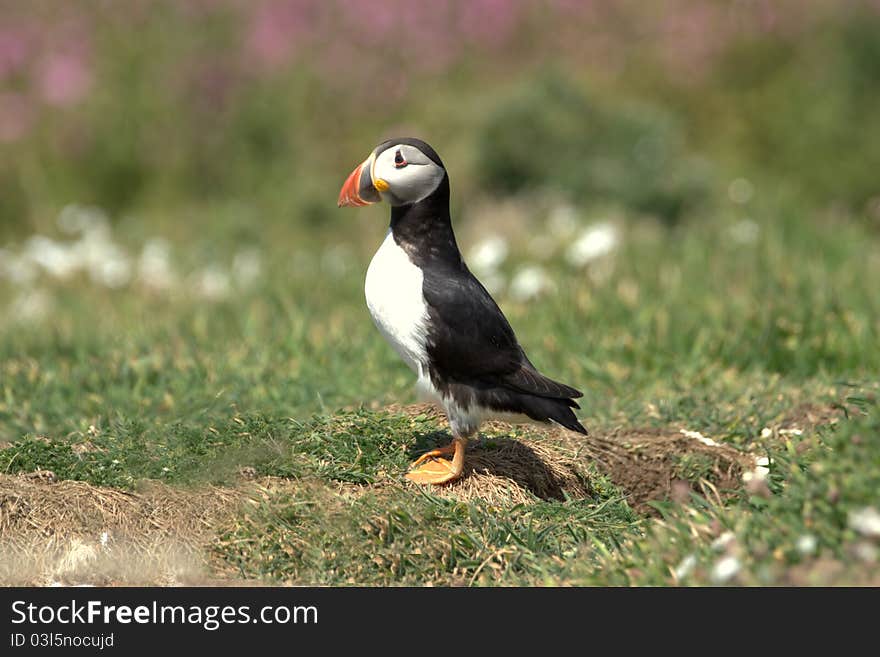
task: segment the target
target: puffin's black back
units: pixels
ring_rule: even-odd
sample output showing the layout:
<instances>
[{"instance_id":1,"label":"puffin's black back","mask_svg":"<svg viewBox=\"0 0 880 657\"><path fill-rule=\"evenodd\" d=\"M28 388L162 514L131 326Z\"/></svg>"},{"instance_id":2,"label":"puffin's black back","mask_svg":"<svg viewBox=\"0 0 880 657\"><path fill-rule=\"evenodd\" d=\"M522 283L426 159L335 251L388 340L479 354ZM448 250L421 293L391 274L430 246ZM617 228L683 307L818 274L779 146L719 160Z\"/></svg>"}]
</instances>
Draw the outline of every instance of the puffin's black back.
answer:
<instances>
[{"instance_id":1,"label":"puffin's black back","mask_svg":"<svg viewBox=\"0 0 880 657\"><path fill-rule=\"evenodd\" d=\"M429 196L414 204L392 207L391 228L394 239L423 274L423 293L428 309L428 367L432 382L442 394L452 396L461 407L468 408L476 404L497 411L523 414L540 421L552 420L571 430L587 434L571 409L580 407L572 399L583 396L580 391L543 376L535 369L519 344L512 328L495 301L464 263L453 232L449 210L450 190L448 173ZM385 141L376 150L376 154L396 144L408 144L416 147L442 168L442 163L434 149L424 142L413 137Z\"/></svg>"}]
</instances>

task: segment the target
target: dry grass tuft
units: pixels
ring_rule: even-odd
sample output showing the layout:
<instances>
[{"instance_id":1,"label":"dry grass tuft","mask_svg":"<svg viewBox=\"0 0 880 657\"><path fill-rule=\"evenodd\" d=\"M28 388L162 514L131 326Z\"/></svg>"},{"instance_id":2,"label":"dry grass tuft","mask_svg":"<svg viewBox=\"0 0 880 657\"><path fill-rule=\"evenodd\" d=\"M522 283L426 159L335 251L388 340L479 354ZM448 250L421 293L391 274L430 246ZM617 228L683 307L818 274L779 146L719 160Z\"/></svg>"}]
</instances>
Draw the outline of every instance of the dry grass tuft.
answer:
<instances>
[{"instance_id":1,"label":"dry grass tuft","mask_svg":"<svg viewBox=\"0 0 880 657\"><path fill-rule=\"evenodd\" d=\"M534 502L538 499L549 500L563 500L567 498L583 498L589 496L591 491L588 463L578 457L577 452L545 438L528 440L502 439L490 444L476 444L468 449L464 475L460 480L432 491L438 495L463 501L482 500L498 506L509 506Z\"/></svg>"},{"instance_id":2,"label":"dry grass tuft","mask_svg":"<svg viewBox=\"0 0 880 657\"><path fill-rule=\"evenodd\" d=\"M31 474L15 476L0 475L0 583L21 585L58 583L129 584L160 583L192 584L205 580L202 555L203 546L211 537L218 523L233 514L245 497L244 491L216 487L188 490L153 484L137 493L95 486L79 481L56 481L46 470Z\"/></svg>"}]
</instances>

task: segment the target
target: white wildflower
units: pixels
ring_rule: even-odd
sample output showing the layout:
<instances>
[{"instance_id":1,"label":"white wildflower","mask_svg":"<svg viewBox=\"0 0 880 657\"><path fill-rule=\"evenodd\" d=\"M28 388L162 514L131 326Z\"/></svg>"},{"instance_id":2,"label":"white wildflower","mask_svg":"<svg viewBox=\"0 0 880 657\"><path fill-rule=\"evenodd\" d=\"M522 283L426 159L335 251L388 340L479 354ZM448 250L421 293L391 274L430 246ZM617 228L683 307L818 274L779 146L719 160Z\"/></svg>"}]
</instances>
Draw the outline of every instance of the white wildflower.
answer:
<instances>
[{"instance_id":1,"label":"white wildflower","mask_svg":"<svg viewBox=\"0 0 880 657\"><path fill-rule=\"evenodd\" d=\"M227 297L230 293L231 289L230 278L229 274L217 266L211 265L193 274L194 289L197 295L209 300L218 300Z\"/></svg>"},{"instance_id":2,"label":"white wildflower","mask_svg":"<svg viewBox=\"0 0 880 657\"><path fill-rule=\"evenodd\" d=\"M92 207L86 207L74 204L72 204L63 208L56 221L61 230L69 234L82 234L90 232L103 231L107 231L108 221L106 215L100 208Z\"/></svg>"},{"instance_id":3,"label":"white wildflower","mask_svg":"<svg viewBox=\"0 0 880 657\"><path fill-rule=\"evenodd\" d=\"M735 534L731 531L726 531L713 541L711 545L712 549L719 551L723 550L731 544L735 539Z\"/></svg>"},{"instance_id":4,"label":"white wildflower","mask_svg":"<svg viewBox=\"0 0 880 657\"><path fill-rule=\"evenodd\" d=\"M80 261L74 250L67 245L55 241L45 236L35 234L26 242L23 255L52 276L59 279L66 279L76 272L80 267Z\"/></svg>"},{"instance_id":5,"label":"white wildflower","mask_svg":"<svg viewBox=\"0 0 880 657\"><path fill-rule=\"evenodd\" d=\"M862 535L873 538L880 537L880 513L875 507L863 507L865 508L850 512L848 518L849 527Z\"/></svg>"},{"instance_id":6,"label":"white wildflower","mask_svg":"<svg viewBox=\"0 0 880 657\"><path fill-rule=\"evenodd\" d=\"M755 481L765 481L767 477L764 468L756 468L755 470L747 471L742 472L742 479L744 483L749 483Z\"/></svg>"},{"instance_id":7,"label":"white wildflower","mask_svg":"<svg viewBox=\"0 0 880 657\"><path fill-rule=\"evenodd\" d=\"M816 551L818 544L817 538L811 534L803 534L796 541L795 546L799 553L805 556L811 555Z\"/></svg>"},{"instance_id":8,"label":"white wildflower","mask_svg":"<svg viewBox=\"0 0 880 657\"><path fill-rule=\"evenodd\" d=\"M733 556L725 556L718 560L713 568L710 576L713 583L720 584L725 583L738 574L742 566L740 560Z\"/></svg>"},{"instance_id":9,"label":"white wildflower","mask_svg":"<svg viewBox=\"0 0 880 657\"><path fill-rule=\"evenodd\" d=\"M755 463L756 467L754 471L756 474L765 479L769 474L770 470L769 466L772 464L772 460L767 457L759 457L755 459Z\"/></svg>"},{"instance_id":10,"label":"white wildflower","mask_svg":"<svg viewBox=\"0 0 880 657\"><path fill-rule=\"evenodd\" d=\"M767 457L756 457L754 460L755 466L753 470L743 471L742 478L745 483L749 483L753 481L765 481L768 477L770 473L770 466L773 461Z\"/></svg>"},{"instance_id":11,"label":"white wildflower","mask_svg":"<svg viewBox=\"0 0 880 657\"><path fill-rule=\"evenodd\" d=\"M19 256L6 249L0 248L0 278L5 278L17 285L26 285L32 283L36 278L38 274L38 270L36 265L26 257Z\"/></svg>"},{"instance_id":12,"label":"white wildflower","mask_svg":"<svg viewBox=\"0 0 880 657\"><path fill-rule=\"evenodd\" d=\"M468 263L473 270L479 274L486 274L494 272L507 258L509 251L507 240L501 236L493 235L479 242L470 252L468 259Z\"/></svg>"},{"instance_id":13,"label":"white wildflower","mask_svg":"<svg viewBox=\"0 0 880 657\"><path fill-rule=\"evenodd\" d=\"M52 298L46 291L39 289L25 289L14 298L7 312L10 319L15 321L24 322L31 322L40 320L46 317L52 308L53 302Z\"/></svg>"},{"instance_id":14,"label":"white wildflower","mask_svg":"<svg viewBox=\"0 0 880 657\"><path fill-rule=\"evenodd\" d=\"M124 286L131 280L132 272L132 266L130 260L125 256L121 254L114 254L107 257L105 260L90 267L90 275L92 280L107 287L114 288L119 288Z\"/></svg>"},{"instance_id":15,"label":"white wildflower","mask_svg":"<svg viewBox=\"0 0 880 657\"><path fill-rule=\"evenodd\" d=\"M254 248L248 248L236 253L233 259L232 270L232 275L237 284L242 287L250 287L255 283L260 276L262 271L262 263L261 256L258 250Z\"/></svg>"},{"instance_id":16,"label":"white wildflower","mask_svg":"<svg viewBox=\"0 0 880 657\"><path fill-rule=\"evenodd\" d=\"M529 265L518 270L511 282L509 290L511 297L518 301L524 301L532 299L551 289L552 283L549 277L543 268L535 265Z\"/></svg>"},{"instance_id":17,"label":"white wildflower","mask_svg":"<svg viewBox=\"0 0 880 657\"><path fill-rule=\"evenodd\" d=\"M170 257L170 246L166 240L159 238L151 238L144 244L138 262L138 280L148 287L156 289L166 289L172 286L175 278L172 268Z\"/></svg>"},{"instance_id":18,"label":"white wildflower","mask_svg":"<svg viewBox=\"0 0 880 657\"><path fill-rule=\"evenodd\" d=\"M753 220L745 218L730 226L727 230L727 235L731 242L741 245L746 245L755 243L759 237L760 229L759 225Z\"/></svg>"},{"instance_id":19,"label":"white wildflower","mask_svg":"<svg viewBox=\"0 0 880 657\"><path fill-rule=\"evenodd\" d=\"M567 251L567 260L571 265L581 267L613 252L617 247L620 241L619 231L612 223L602 222L588 227L583 231Z\"/></svg>"},{"instance_id":20,"label":"white wildflower","mask_svg":"<svg viewBox=\"0 0 880 657\"><path fill-rule=\"evenodd\" d=\"M697 557L692 553L685 557L674 570L674 577L679 581L687 577L693 570L697 563Z\"/></svg>"},{"instance_id":21,"label":"white wildflower","mask_svg":"<svg viewBox=\"0 0 880 657\"><path fill-rule=\"evenodd\" d=\"M124 250L112 241L105 216L100 211L92 209L82 210L71 206L59 216L59 224L65 231L80 233L80 238L72 242L60 242L42 235L33 235L25 244L20 256L16 257L7 253L0 263L0 273L18 282L32 282L39 268L54 278L63 280L85 270L94 282L111 287L121 287L131 279L132 266Z\"/></svg>"},{"instance_id":22,"label":"white wildflower","mask_svg":"<svg viewBox=\"0 0 880 657\"><path fill-rule=\"evenodd\" d=\"M80 240L71 246L71 251L77 256L78 266L87 269L91 280L98 284L113 288L122 287L130 281L132 274L133 266L126 252L113 241L109 231L100 225L96 225L85 231Z\"/></svg>"},{"instance_id":23,"label":"white wildflower","mask_svg":"<svg viewBox=\"0 0 880 657\"><path fill-rule=\"evenodd\" d=\"M875 563L878 559L878 550L875 545L867 541L858 541L853 547L853 552L858 559L866 563Z\"/></svg>"}]
</instances>

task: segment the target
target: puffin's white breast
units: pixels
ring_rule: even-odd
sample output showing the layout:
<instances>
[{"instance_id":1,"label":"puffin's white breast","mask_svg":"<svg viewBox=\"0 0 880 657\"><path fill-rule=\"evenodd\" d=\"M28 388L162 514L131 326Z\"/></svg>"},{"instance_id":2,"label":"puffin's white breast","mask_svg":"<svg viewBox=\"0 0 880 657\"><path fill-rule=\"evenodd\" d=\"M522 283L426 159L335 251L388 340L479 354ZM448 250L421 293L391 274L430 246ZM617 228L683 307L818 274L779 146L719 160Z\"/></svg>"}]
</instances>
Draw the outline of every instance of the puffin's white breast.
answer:
<instances>
[{"instance_id":1,"label":"puffin's white breast","mask_svg":"<svg viewBox=\"0 0 880 657\"><path fill-rule=\"evenodd\" d=\"M372 259L366 275L365 294L368 308L374 322L383 336L401 357L421 378L425 376L427 361L426 341L428 312L423 293L423 272L413 264L403 249L397 246L390 229L383 243Z\"/></svg>"}]
</instances>

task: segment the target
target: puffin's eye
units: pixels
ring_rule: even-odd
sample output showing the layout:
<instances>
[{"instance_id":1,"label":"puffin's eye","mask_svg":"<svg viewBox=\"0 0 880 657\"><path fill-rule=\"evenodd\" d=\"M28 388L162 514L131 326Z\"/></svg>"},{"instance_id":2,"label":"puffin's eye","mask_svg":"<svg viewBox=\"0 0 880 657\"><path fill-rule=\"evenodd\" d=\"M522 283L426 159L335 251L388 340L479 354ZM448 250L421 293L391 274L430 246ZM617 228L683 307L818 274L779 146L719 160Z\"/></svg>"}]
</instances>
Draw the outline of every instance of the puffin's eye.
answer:
<instances>
[{"instance_id":1,"label":"puffin's eye","mask_svg":"<svg viewBox=\"0 0 880 657\"><path fill-rule=\"evenodd\" d=\"M401 168L407 165L407 162L403 156L400 150L397 150L395 154L394 162L395 168Z\"/></svg>"}]
</instances>

